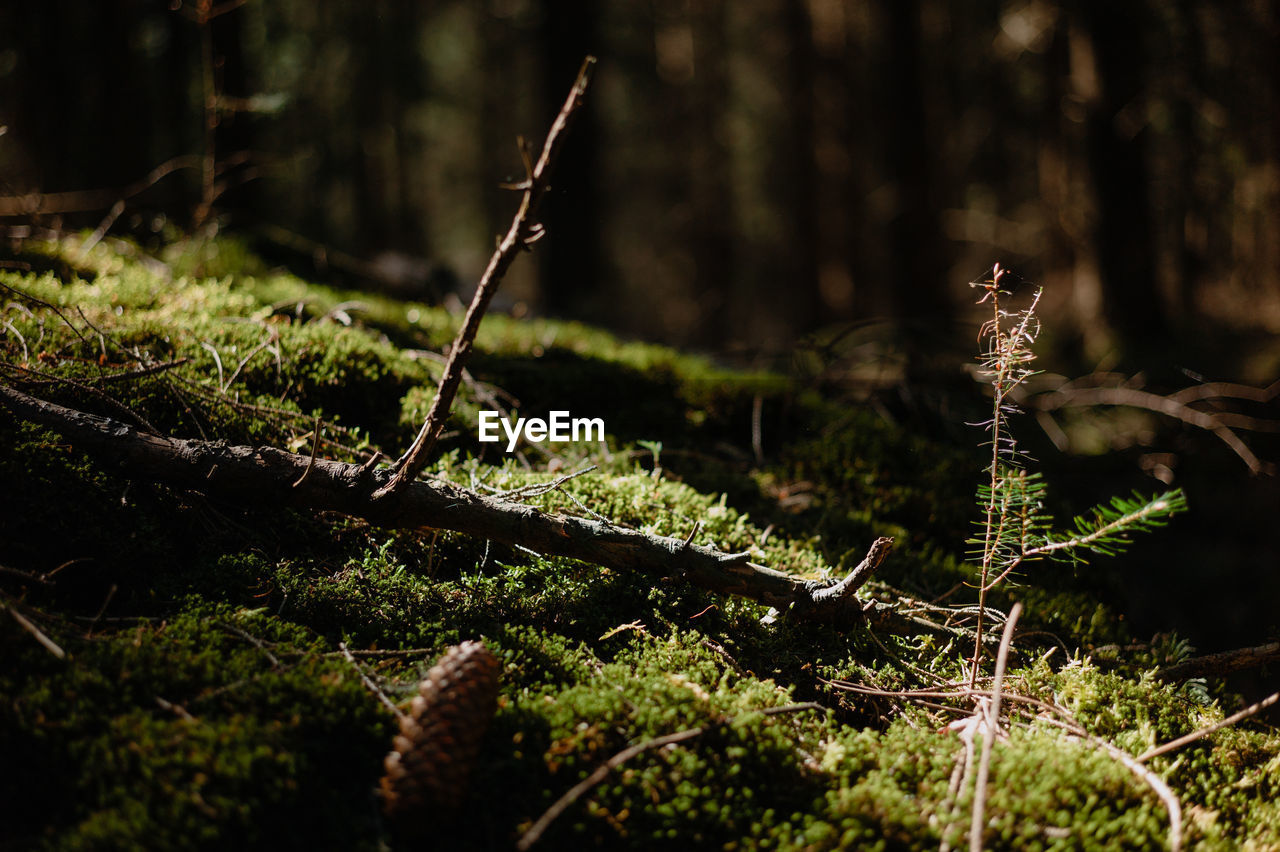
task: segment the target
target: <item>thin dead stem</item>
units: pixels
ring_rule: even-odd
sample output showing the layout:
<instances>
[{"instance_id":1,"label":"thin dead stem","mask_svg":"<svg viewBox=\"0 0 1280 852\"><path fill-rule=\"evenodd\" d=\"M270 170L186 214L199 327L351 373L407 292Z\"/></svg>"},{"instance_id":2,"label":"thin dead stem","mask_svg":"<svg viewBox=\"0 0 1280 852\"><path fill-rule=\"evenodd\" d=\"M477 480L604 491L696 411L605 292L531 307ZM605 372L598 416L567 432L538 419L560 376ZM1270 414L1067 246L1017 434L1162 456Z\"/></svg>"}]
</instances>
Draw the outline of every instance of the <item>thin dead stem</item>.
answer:
<instances>
[{"instance_id":1,"label":"thin dead stem","mask_svg":"<svg viewBox=\"0 0 1280 852\"><path fill-rule=\"evenodd\" d=\"M573 119L582 105L596 62L595 57L588 56L584 61L567 98L551 127L536 165L531 162L528 150L522 140L521 151L526 167L526 179L514 187L523 191L521 203L506 234L493 253L449 352L448 359L436 393L420 431L406 453L395 463L392 478L374 494L377 500L399 491L408 482L416 478L428 461L432 449L442 433L483 316L506 271L520 252L527 250L546 232L536 220L537 209L549 185L550 175Z\"/></svg>"},{"instance_id":2,"label":"thin dead stem","mask_svg":"<svg viewBox=\"0 0 1280 852\"><path fill-rule=\"evenodd\" d=\"M339 649L342 654L355 670L364 686L385 706L395 715L400 722L405 721L408 717L385 693L380 687L369 678L352 653L347 647L346 642L339 642Z\"/></svg>"},{"instance_id":3,"label":"thin dead stem","mask_svg":"<svg viewBox=\"0 0 1280 852\"><path fill-rule=\"evenodd\" d=\"M985 817L986 795L993 744L998 735L1001 693L1008 655L1017 620L1022 610L1021 603L1015 603L1006 622L997 656L990 700L987 707L987 722L975 786L975 793L970 833L970 852L981 852L983 845L983 832Z\"/></svg>"},{"instance_id":4,"label":"thin dead stem","mask_svg":"<svg viewBox=\"0 0 1280 852\"><path fill-rule=\"evenodd\" d=\"M538 842L549 826L585 793L603 781L614 770L632 758L647 751L691 740L712 729L730 723L730 719L708 725L692 728L644 741L620 751L560 797L520 838L516 845L518 852L525 852ZM807 702L760 710L763 715L770 716L809 710L826 711L824 707L815 703Z\"/></svg>"},{"instance_id":5,"label":"thin dead stem","mask_svg":"<svg viewBox=\"0 0 1280 852\"><path fill-rule=\"evenodd\" d=\"M66 652L12 605L0 603L0 608L7 609L12 617L20 626L34 637L36 641L57 658L63 660L66 656Z\"/></svg>"},{"instance_id":6,"label":"thin dead stem","mask_svg":"<svg viewBox=\"0 0 1280 852\"><path fill-rule=\"evenodd\" d=\"M1136 758L1136 762L1143 763L1155 757L1171 752L1222 729L1241 721L1280 701L1280 691L1216 723L1151 749Z\"/></svg>"},{"instance_id":7,"label":"thin dead stem","mask_svg":"<svg viewBox=\"0 0 1280 852\"><path fill-rule=\"evenodd\" d=\"M1007 400L1027 377L1023 366L1029 359L1026 347L1034 338L1033 322L1040 295L1039 290L1016 326L1007 332L1002 328L1002 321L1006 315L1000 304L1000 282L1005 271L997 264L984 301L990 297L992 304L992 319L985 324L980 335L988 336L991 342L987 358L994 366L990 381L993 391L992 418L986 425L991 435L991 452L989 466L989 492L985 510L982 560L978 590L977 639L974 645L970 676L971 685L977 678L982 655L984 623L987 593L994 584L990 577L1009 515L1000 505L1001 458L1005 437L1007 415L1013 410ZM1001 578L1009 572L1002 570Z\"/></svg>"}]
</instances>

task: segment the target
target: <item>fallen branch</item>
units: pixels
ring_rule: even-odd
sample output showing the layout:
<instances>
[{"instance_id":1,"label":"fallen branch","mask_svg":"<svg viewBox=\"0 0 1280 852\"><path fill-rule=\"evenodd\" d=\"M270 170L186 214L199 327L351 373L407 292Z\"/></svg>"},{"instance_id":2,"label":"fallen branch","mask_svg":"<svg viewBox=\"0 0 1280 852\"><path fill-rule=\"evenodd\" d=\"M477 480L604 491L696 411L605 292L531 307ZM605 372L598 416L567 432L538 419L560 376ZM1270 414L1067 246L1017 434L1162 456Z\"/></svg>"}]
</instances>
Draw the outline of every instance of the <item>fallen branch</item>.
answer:
<instances>
[{"instance_id":1,"label":"fallen branch","mask_svg":"<svg viewBox=\"0 0 1280 852\"><path fill-rule=\"evenodd\" d=\"M375 498L391 474L362 466L296 454L269 447L251 447L161 436L108 417L85 413L40 400L11 387L0 385L0 403L25 420L53 429L79 448L126 477L163 483L247 504L335 511L387 528L450 530L551 556L569 557L613 569L638 572L657 578L677 577L707 591L751 599L802 619L852 625L867 622L890 630L919 632L918 621L898 616L890 605L860 600L851 590L868 578L888 548L889 540L880 539L848 578L832 588L818 588L800 578L749 561L749 553L725 553L678 538L658 536L590 518L546 513L529 506L473 492L442 480L413 481L393 501Z\"/></svg>"},{"instance_id":2,"label":"fallen branch","mask_svg":"<svg viewBox=\"0 0 1280 852\"><path fill-rule=\"evenodd\" d=\"M426 464L448 416L482 318L502 278L520 251L527 250L545 233L536 220L537 209L549 185L550 174L572 120L581 106L596 63L595 57L588 56L583 63L570 93L551 127L536 165L531 162L527 147L521 139L521 149L526 171L526 180L511 188L523 190L523 197L509 229L491 257L452 345L437 391L421 429L408 450L393 466L393 476L374 495L380 499L402 489L406 482L414 480Z\"/></svg>"},{"instance_id":3,"label":"fallen branch","mask_svg":"<svg viewBox=\"0 0 1280 852\"><path fill-rule=\"evenodd\" d=\"M1271 642L1264 645L1227 651L1195 657L1160 670L1157 676L1166 681L1178 681L1208 675L1220 677L1238 671L1258 667L1271 662L1280 661L1280 642Z\"/></svg>"},{"instance_id":4,"label":"fallen branch","mask_svg":"<svg viewBox=\"0 0 1280 852\"><path fill-rule=\"evenodd\" d=\"M873 542L864 559L841 581L831 586L820 589L813 594L812 598L815 603L854 596L859 589L866 583L892 548L894 539L888 537L880 537Z\"/></svg>"},{"instance_id":5,"label":"fallen branch","mask_svg":"<svg viewBox=\"0 0 1280 852\"><path fill-rule=\"evenodd\" d=\"M183 169L194 169L199 167L199 158L189 155L172 158L159 166L142 178L124 187L109 189L47 193L36 192L15 196L0 197L0 217L47 215L89 211L109 208L118 201L130 198L146 190L171 173Z\"/></svg>"}]
</instances>

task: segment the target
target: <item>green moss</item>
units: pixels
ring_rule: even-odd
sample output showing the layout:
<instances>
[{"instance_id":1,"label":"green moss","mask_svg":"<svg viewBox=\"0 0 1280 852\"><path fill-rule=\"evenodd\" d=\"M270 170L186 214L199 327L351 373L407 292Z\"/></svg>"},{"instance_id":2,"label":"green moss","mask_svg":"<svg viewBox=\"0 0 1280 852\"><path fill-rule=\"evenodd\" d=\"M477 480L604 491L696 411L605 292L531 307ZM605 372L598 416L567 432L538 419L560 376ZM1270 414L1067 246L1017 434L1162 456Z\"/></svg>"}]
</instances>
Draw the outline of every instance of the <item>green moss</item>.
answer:
<instances>
[{"instance_id":1,"label":"green moss","mask_svg":"<svg viewBox=\"0 0 1280 852\"><path fill-rule=\"evenodd\" d=\"M714 596L670 578L641 577L431 530L386 531L333 515L238 506L123 478L46 431L0 414L0 483L12 497L0 519L0 602L28 615L69 654L58 660L16 621L0 612L0 751L11 770L0 784L0 833L22 848L377 848L392 843L378 817L374 791L395 722L335 647L396 653L360 657L365 670L393 700L406 701L442 649L464 639L483 638L502 661L501 700L468 798L438 838L447 849L507 848L555 799L623 748L682 730L704 729L687 742L638 754L571 805L541 842L548 848L927 849L965 844L972 792L948 793L962 744L944 729L957 713L835 689L832 678L895 691L965 678L969 647L938 632L889 637L807 623L763 624L760 604ZM436 476L505 492L553 480L541 464L558 453L559 474L588 461L598 468L527 502L547 511L594 512L625 525L721 547L812 580L849 570L876 535L894 535L898 546L878 579L926 600L950 590L959 604L974 573L963 557L979 460L972 451L908 432L865 410L833 406L777 375L736 373L707 361L569 323L488 317L470 371L518 400L523 417L560 409L607 420L609 445L525 453L533 468L474 441L475 415L490 404L464 384ZM139 250L102 244L83 254L75 243L28 247L32 272L0 271L0 281L61 311L12 293L2 337L6 379L46 398L116 417L135 416L168 433L307 450L319 415L325 455L350 460L378 445L392 455L411 437L430 401L440 364L411 350L439 350L451 340L459 319L439 309L335 290L269 271L234 242L207 239L166 249L167 275L138 262ZM1204 692L1160 684L1145 669L1186 651L1171 640L1131 654L1120 610L1087 571L1035 566L991 602L1025 604L1024 626L1055 638L1019 641L1008 675L1009 689L1064 705L1087 730L1134 754L1223 718ZM1014 733L994 747L986 840L989 849L1159 848L1168 822L1156 796L1113 758L1014 707ZM1184 802L1190 849L1267 848L1280 842L1280 737L1236 726L1151 762ZM765 465L751 465L751 420L759 397L768 452ZM812 699L829 709L767 716L761 710Z\"/></svg>"},{"instance_id":2,"label":"green moss","mask_svg":"<svg viewBox=\"0 0 1280 852\"><path fill-rule=\"evenodd\" d=\"M372 847L376 832L367 799L389 731L386 717L371 706L354 673L342 660L321 656L321 647L297 628L250 611L194 605L166 620L105 631L90 639L60 638L69 658L59 662L6 623L6 646L15 650L0 674L4 703L0 733L7 759L36 771L6 773L3 793L6 835L51 848L225 848L228 842L246 846L291 845L309 838L313 844Z\"/></svg>"}]
</instances>

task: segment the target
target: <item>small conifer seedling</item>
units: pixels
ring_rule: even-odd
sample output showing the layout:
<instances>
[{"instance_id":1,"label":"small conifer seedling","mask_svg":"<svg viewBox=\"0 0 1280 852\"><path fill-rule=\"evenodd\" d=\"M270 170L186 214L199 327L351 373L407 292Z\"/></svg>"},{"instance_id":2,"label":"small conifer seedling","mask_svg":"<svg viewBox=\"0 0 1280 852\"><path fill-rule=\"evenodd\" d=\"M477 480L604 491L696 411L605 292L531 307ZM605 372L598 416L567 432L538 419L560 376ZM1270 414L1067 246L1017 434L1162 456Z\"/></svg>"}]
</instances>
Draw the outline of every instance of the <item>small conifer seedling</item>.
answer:
<instances>
[{"instance_id":1,"label":"small conifer seedling","mask_svg":"<svg viewBox=\"0 0 1280 852\"><path fill-rule=\"evenodd\" d=\"M1089 553L1112 555L1125 548L1132 533L1162 527L1171 516L1186 509L1184 494L1177 488L1147 499L1139 495L1117 497L1075 518L1070 529L1057 531L1045 507L1047 487L1040 474L1028 469L1029 457L1021 452L1009 427L1009 418L1018 412L1011 400L1015 389L1034 375L1032 346L1041 328L1036 311L1042 290L1037 287L1027 307L1012 311L1006 304L1012 293L1004 286L1008 271L996 263L989 277L972 285L985 291L978 304L991 303L992 317L980 328L980 374L993 387L992 417L980 424L989 435L986 445L991 450L986 479L976 491L981 514L976 533L970 540L971 556L980 566L978 585L978 621L970 675L971 686L977 680L982 656L984 623L988 621L987 594L1027 562L1044 557L1082 561Z\"/></svg>"}]
</instances>

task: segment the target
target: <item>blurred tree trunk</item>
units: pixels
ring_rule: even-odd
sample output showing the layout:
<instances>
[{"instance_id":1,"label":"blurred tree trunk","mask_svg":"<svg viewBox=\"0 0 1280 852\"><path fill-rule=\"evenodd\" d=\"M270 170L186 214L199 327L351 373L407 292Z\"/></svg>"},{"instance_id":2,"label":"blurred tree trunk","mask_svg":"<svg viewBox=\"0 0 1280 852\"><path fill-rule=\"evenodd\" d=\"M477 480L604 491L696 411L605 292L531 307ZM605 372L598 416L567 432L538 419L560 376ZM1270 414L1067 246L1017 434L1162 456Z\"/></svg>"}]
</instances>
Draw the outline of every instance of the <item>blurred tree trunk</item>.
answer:
<instances>
[{"instance_id":1,"label":"blurred tree trunk","mask_svg":"<svg viewBox=\"0 0 1280 852\"><path fill-rule=\"evenodd\" d=\"M1046 95L1040 103L1039 149L1037 166L1039 197L1042 205L1046 238L1043 256L1038 259L1044 272L1044 284L1048 293L1070 293L1078 266L1091 255L1090 240L1085 224L1088 215L1075 188L1087 168L1073 143L1072 132L1074 125L1064 114L1064 106L1072 95L1069 81L1070 73L1069 28L1065 22L1059 21L1041 58ZM1076 313L1072 318L1079 324L1090 323L1095 317L1083 318ZM1065 342L1071 338L1070 329L1059 329ZM1077 326L1073 344L1078 345L1082 340Z\"/></svg>"},{"instance_id":2,"label":"blurred tree trunk","mask_svg":"<svg viewBox=\"0 0 1280 852\"><path fill-rule=\"evenodd\" d=\"M894 185L894 212L887 233L891 267L881 285L890 289L894 312L898 318L939 317L947 314L946 270L939 219L940 202L935 175L932 131L928 124L922 70L920 0L879 0L880 10L886 25L883 87L884 147L887 176Z\"/></svg>"},{"instance_id":3,"label":"blurred tree trunk","mask_svg":"<svg viewBox=\"0 0 1280 852\"><path fill-rule=\"evenodd\" d=\"M1202 38L1196 25L1193 0L1178 0L1173 11L1176 22L1175 38L1180 42L1179 56L1183 60L1173 71L1176 88L1171 99L1173 118L1173 143L1177 146L1176 171L1177 196L1173 206L1176 219L1172 224L1171 235L1177 267L1176 278L1177 311L1183 317L1191 316L1195 308L1195 288L1204 273L1204 246L1205 213L1201 210L1196 185L1198 135L1196 127L1197 94L1205 89L1205 69Z\"/></svg>"},{"instance_id":4,"label":"blurred tree trunk","mask_svg":"<svg viewBox=\"0 0 1280 852\"><path fill-rule=\"evenodd\" d=\"M242 105L254 93L250 91L241 35L243 14L234 10L214 18L209 24L217 95L233 108L222 108L214 136L218 164L223 170L217 179L226 182L227 189L214 202L215 209L230 214L235 225L242 226L252 223L244 221L259 209L253 183L245 180L249 175L244 165L230 170L224 168L229 159L248 154L253 149L252 114L246 110L233 107Z\"/></svg>"},{"instance_id":5,"label":"blurred tree trunk","mask_svg":"<svg viewBox=\"0 0 1280 852\"><path fill-rule=\"evenodd\" d=\"M1141 344L1158 340L1166 333L1166 313L1156 285L1150 202L1148 195L1147 122L1144 99L1144 60L1142 5L1116 4L1101 0L1092 0L1084 5L1085 22L1092 44L1097 72L1098 97L1092 102L1087 120L1087 150L1098 208L1095 234L1102 285L1103 310L1108 324L1123 340Z\"/></svg>"},{"instance_id":6,"label":"blurred tree trunk","mask_svg":"<svg viewBox=\"0 0 1280 852\"><path fill-rule=\"evenodd\" d=\"M818 221L817 200L818 178L815 139L815 103L816 61L812 22L807 0L786 0L784 19L790 50L787 56L787 83L786 100L790 129L784 166L788 176L781 182L787 189L783 201L792 233L789 242L792 258L787 271L787 302L784 306L793 337L814 327L818 320L820 308L818 269L821 240Z\"/></svg>"},{"instance_id":7,"label":"blurred tree trunk","mask_svg":"<svg viewBox=\"0 0 1280 852\"><path fill-rule=\"evenodd\" d=\"M557 166L554 184L544 202L542 216L552 237L538 248L543 257L543 302L551 314L583 317L594 313L592 303L600 300L601 209L598 196L596 156L600 138L596 110L589 101L578 115ZM596 0L546 3L542 12L543 84L543 113L548 123L562 105L585 56L599 52ZM542 137L528 139L535 157Z\"/></svg>"},{"instance_id":8,"label":"blurred tree trunk","mask_svg":"<svg viewBox=\"0 0 1280 852\"><path fill-rule=\"evenodd\" d=\"M689 25L692 31L694 77L689 81L691 130L690 143L684 164L691 193L692 214L690 248L694 261L693 300L699 317L696 336L716 347L723 347L731 339L730 326L725 320L735 268L732 215L725 204L731 196L729 154L724 145L722 124L730 95L725 44L725 8L723 0L709 0L694 7Z\"/></svg>"},{"instance_id":9,"label":"blurred tree trunk","mask_svg":"<svg viewBox=\"0 0 1280 852\"><path fill-rule=\"evenodd\" d=\"M390 223L394 208L387 191L391 182L388 142L393 125L391 115L394 101L400 94L391 61L400 33L392 22L395 4L380 0L362 9L349 9L352 29L360 34L359 43L377 46L375 50L351 54L350 59L354 64L353 85L349 91L354 138L351 152L355 183L353 187L355 210L354 221L358 229L351 237L350 250L365 255L393 245Z\"/></svg>"},{"instance_id":10,"label":"blurred tree trunk","mask_svg":"<svg viewBox=\"0 0 1280 852\"><path fill-rule=\"evenodd\" d=\"M33 172L19 176L23 185L6 189L57 191L116 187L135 180L152 167L150 137L138 125L147 119L149 110L139 97L140 59L131 48L131 37L143 11L129 0L102 1L89 4L50 2L7 4L0 20L6 31L0 37L0 61L12 64L5 74L6 101L0 107L0 122L10 126L4 144L19 144L27 152Z\"/></svg>"},{"instance_id":11,"label":"blurred tree trunk","mask_svg":"<svg viewBox=\"0 0 1280 852\"><path fill-rule=\"evenodd\" d=\"M881 245L874 235L875 225L869 199L877 177L878 137L866 128L875 111L876 85L872 82L877 76L871 52L873 41L871 20L874 12L862 4L847 3L843 5L847 43L843 53L844 112L842 125L841 148L846 164L845 175L841 185L846 220L844 225L845 267L847 271L848 301L851 313L856 317L868 317L887 311L887 296L874 286Z\"/></svg>"}]
</instances>

